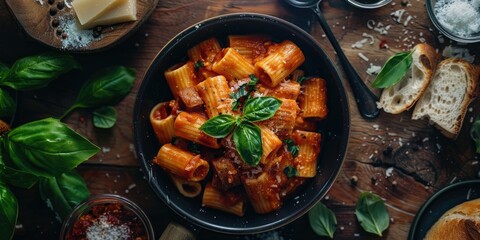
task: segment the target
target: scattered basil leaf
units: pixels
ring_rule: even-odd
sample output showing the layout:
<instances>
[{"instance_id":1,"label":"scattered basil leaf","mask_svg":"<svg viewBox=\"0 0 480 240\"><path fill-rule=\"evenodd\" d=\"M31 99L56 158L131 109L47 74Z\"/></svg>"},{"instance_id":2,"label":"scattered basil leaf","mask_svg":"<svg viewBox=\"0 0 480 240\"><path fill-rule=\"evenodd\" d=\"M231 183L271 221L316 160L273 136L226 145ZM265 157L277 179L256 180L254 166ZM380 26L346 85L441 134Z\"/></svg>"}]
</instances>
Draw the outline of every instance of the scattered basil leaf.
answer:
<instances>
[{"instance_id":1,"label":"scattered basil leaf","mask_svg":"<svg viewBox=\"0 0 480 240\"><path fill-rule=\"evenodd\" d=\"M307 78L305 76L301 76L297 78L297 81L299 84L303 84L301 83Z\"/></svg>"},{"instance_id":2,"label":"scattered basil leaf","mask_svg":"<svg viewBox=\"0 0 480 240\"><path fill-rule=\"evenodd\" d=\"M187 146L189 151L193 153L199 154L201 153L200 149L200 145L194 142L189 142Z\"/></svg>"},{"instance_id":3,"label":"scattered basil leaf","mask_svg":"<svg viewBox=\"0 0 480 240\"><path fill-rule=\"evenodd\" d=\"M60 75L74 69L79 69L80 67L79 63L70 55L64 53L50 52L37 55L25 57L16 61L10 69L4 78L0 81L0 85L8 86L17 90L28 90L41 88L47 86L49 83Z\"/></svg>"},{"instance_id":4,"label":"scattered basil leaf","mask_svg":"<svg viewBox=\"0 0 480 240\"><path fill-rule=\"evenodd\" d=\"M230 96L234 101L232 103L232 110L236 111L238 108L240 103L240 99L245 96L249 94L249 93L246 89L246 84L242 84L244 85L241 85L237 91L238 92L231 93Z\"/></svg>"},{"instance_id":5,"label":"scattered basil leaf","mask_svg":"<svg viewBox=\"0 0 480 240\"><path fill-rule=\"evenodd\" d=\"M0 82L2 82L2 81L6 76L8 74L9 68L8 66L0 62Z\"/></svg>"},{"instance_id":6,"label":"scattered basil leaf","mask_svg":"<svg viewBox=\"0 0 480 240\"><path fill-rule=\"evenodd\" d=\"M285 167L283 171L285 174L287 178L292 178L290 177L298 176L298 172L296 168L290 165L286 167Z\"/></svg>"},{"instance_id":7,"label":"scattered basil leaf","mask_svg":"<svg viewBox=\"0 0 480 240\"><path fill-rule=\"evenodd\" d=\"M97 109L93 112L93 123L95 127L100 128L110 128L114 126L116 122L117 118L117 113L114 107L110 106L104 106L106 107L101 107Z\"/></svg>"},{"instance_id":8,"label":"scattered basil leaf","mask_svg":"<svg viewBox=\"0 0 480 240\"><path fill-rule=\"evenodd\" d=\"M5 183L0 180L0 236L2 236L2 239L12 239L15 231L15 226L17 221L18 213L18 203L16 198L14 194L10 190Z\"/></svg>"},{"instance_id":9,"label":"scattered basil leaf","mask_svg":"<svg viewBox=\"0 0 480 240\"><path fill-rule=\"evenodd\" d=\"M254 74L250 74L252 75L249 75L250 80L248 84L248 91L255 91L256 89L256 84L257 84L259 80Z\"/></svg>"},{"instance_id":10,"label":"scattered basil leaf","mask_svg":"<svg viewBox=\"0 0 480 240\"><path fill-rule=\"evenodd\" d=\"M50 177L57 176L67 171L71 170L81 163L87 160L98 152L99 148L79 134L57 119L47 118L46 119L34 121L20 126L8 132L4 140L5 154L8 154L10 160L13 165L11 167L33 174L37 176Z\"/></svg>"},{"instance_id":11,"label":"scattered basil leaf","mask_svg":"<svg viewBox=\"0 0 480 240\"><path fill-rule=\"evenodd\" d=\"M72 170L56 177L48 178L42 178L39 182L39 188L41 197L47 204L57 215L57 219L61 221L71 212L74 207L84 200L89 197L90 193L84 180L79 174Z\"/></svg>"},{"instance_id":12,"label":"scattered basil leaf","mask_svg":"<svg viewBox=\"0 0 480 240\"><path fill-rule=\"evenodd\" d=\"M245 104L243 113L242 118L248 121L253 122L265 120L271 118L276 112L279 108L282 102L274 97L256 97L258 98L253 98L247 101Z\"/></svg>"},{"instance_id":13,"label":"scattered basil leaf","mask_svg":"<svg viewBox=\"0 0 480 240\"><path fill-rule=\"evenodd\" d=\"M0 117L9 117L13 116L16 108L16 104L15 100L11 97L9 93L4 90L0 88Z\"/></svg>"},{"instance_id":14,"label":"scattered basil leaf","mask_svg":"<svg viewBox=\"0 0 480 240\"><path fill-rule=\"evenodd\" d=\"M198 60L194 65L194 68L197 72L202 66L203 68L204 64L201 60Z\"/></svg>"},{"instance_id":15,"label":"scattered basil leaf","mask_svg":"<svg viewBox=\"0 0 480 240\"><path fill-rule=\"evenodd\" d=\"M73 106L65 112L61 118L67 115L76 108L88 108L97 107L105 105L114 105L128 94L133 86L133 83L135 79L135 70L133 69L122 66L114 66L102 70L93 75L81 88Z\"/></svg>"},{"instance_id":16,"label":"scattered basil leaf","mask_svg":"<svg viewBox=\"0 0 480 240\"><path fill-rule=\"evenodd\" d=\"M208 120L199 128L208 135L215 138L222 138L226 136L232 131L235 126L235 119L232 115L224 114L223 115L219 115Z\"/></svg>"},{"instance_id":17,"label":"scattered basil leaf","mask_svg":"<svg viewBox=\"0 0 480 240\"><path fill-rule=\"evenodd\" d=\"M389 227L389 215L383 200L377 195L370 192L362 192L359 197L358 201L356 205L355 214L360 224L365 231L371 233L375 234L381 237L383 231Z\"/></svg>"},{"instance_id":18,"label":"scattered basil leaf","mask_svg":"<svg viewBox=\"0 0 480 240\"><path fill-rule=\"evenodd\" d=\"M286 144L287 148L287 150L291 153L294 158L297 157L300 149L298 145L295 145L295 144L292 139L285 139L283 142Z\"/></svg>"},{"instance_id":19,"label":"scattered basil leaf","mask_svg":"<svg viewBox=\"0 0 480 240\"><path fill-rule=\"evenodd\" d=\"M262 146L261 131L259 127L249 122L241 122L239 126L234 130L233 139L237 150L242 160L251 166L256 166L260 161L263 151Z\"/></svg>"},{"instance_id":20,"label":"scattered basil leaf","mask_svg":"<svg viewBox=\"0 0 480 240\"><path fill-rule=\"evenodd\" d=\"M311 227L317 235L321 236L330 237L332 240L336 229L337 222L335 214L321 202L318 202L308 213L309 222Z\"/></svg>"},{"instance_id":21,"label":"scattered basil leaf","mask_svg":"<svg viewBox=\"0 0 480 240\"><path fill-rule=\"evenodd\" d=\"M372 86L376 88L387 88L395 84L401 80L405 75L410 68L413 61L412 55L414 51L414 50L407 52L400 52L389 58L378 74L375 79L372 83Z\"/></svg>"},{"instance_id":22,"label":"scattered basil leaf","mask_svg":"<svg viewBox=\"0 0 480 240\"><path fill-rule=\"evenodd\" d=\"M36 184L39 178L36 176L30 173L12 168L3 164L0 164L0 173L1 179L5 181L7 183L13 185L17 187L29 189Z\"/></svg>"},{"instance_id":23,"label":"scattered basil leaf","mask_svg":"<svg viewBox=\"0 0 480 240\"><path fill-rule=\"evenodd\" d=\"M473 140L474 140L476 148L476 153L480 153L480 115L478 116L477 116L474 122L471 127L470 131L470 135Z\"/></svg>"}]
</instances>

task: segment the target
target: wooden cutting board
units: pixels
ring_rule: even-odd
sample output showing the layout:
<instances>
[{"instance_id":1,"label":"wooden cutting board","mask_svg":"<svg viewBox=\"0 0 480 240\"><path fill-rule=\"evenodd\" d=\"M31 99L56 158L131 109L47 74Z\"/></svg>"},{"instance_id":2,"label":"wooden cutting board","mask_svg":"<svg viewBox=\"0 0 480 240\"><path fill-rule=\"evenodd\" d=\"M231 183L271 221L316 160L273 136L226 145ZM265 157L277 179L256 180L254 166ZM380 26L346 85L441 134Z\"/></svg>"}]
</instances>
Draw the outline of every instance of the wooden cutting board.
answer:
<instances>
[{"instance_id":1,"label":"wooden cutting board","mask_svg":"<svg viewBox=\"0 0 480 240\"><path fill-rule=\"evenodd\" d=\"M74 10L69 7L71 0L5 0L10 11L29 36L45 44L54 48L70 52L93 52L103 50L113 46L129 36L145 22L154 10L159 0L137 0L137 20L135 21L106 26L83 31L84 34L73 33L72 26L75 21ZM82 41L85 44L77 44Z\"/></svg>"}]
</instances>

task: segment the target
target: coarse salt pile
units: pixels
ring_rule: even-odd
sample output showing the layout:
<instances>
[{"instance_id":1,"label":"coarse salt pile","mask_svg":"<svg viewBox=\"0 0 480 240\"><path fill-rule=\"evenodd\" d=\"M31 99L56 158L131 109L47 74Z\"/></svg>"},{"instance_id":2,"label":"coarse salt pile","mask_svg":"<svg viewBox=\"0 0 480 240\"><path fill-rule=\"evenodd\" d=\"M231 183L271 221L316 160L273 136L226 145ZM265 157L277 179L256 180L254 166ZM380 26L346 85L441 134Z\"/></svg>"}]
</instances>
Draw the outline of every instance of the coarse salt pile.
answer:
<instances>
[{"instance_id":1,"label":"coarse salt pile","mask_svg":"<svg viewBox=\"0 0 480 240\"><path fill-rule=\"evenodd\" d=\"M480 6L480 0L440 0L435 3L434 10L437 18L441 25L454 34L465 37L471 36L472 34L480 32L480 9L477 7Z\"/></svg>"},{"instance_id":2,"label":"coarse salt pile","mask_svg":"<svg viewBox=\"0 0 480 240\"><path fill-rule=\"evenodd\" d=\"M80 29L75 18L71 15L65 15L60 18L60 23L59 27L65 35L65 37L62 36L61 40L62 42L62 48L74 48L72 49L82 48L88 46L92 41L96 40L93 34L93 30L86 30Z\"/></svg>"},{"instance_id":3,"label":"coarse salt pile","mask_svg":"<svg viewBox=\"0 0 480 240\"><path fill-rule=\"evenodd\" d=\"M109 223L106 216L100 216L100 218L91 226L87 229L86 236L88 240L125 240L129 239L130 235L130 229L125 225L113 225Z\"/></svg>"}]
</instances>

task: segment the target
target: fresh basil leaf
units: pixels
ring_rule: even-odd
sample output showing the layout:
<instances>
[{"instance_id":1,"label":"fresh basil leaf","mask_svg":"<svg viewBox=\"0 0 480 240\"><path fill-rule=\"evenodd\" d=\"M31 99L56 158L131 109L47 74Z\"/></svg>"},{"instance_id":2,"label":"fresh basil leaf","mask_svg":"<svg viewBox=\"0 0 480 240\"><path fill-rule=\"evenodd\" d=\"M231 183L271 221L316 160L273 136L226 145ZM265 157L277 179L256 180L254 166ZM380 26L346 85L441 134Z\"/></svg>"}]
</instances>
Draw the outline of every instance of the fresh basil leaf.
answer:
<instances>
[{"instance_id":1,"label":"fresh basil leaf","mask_svg":"<svg viewBox=\"0 0 480 240\"><path fill-rule=\"evenodd\" d=\"M232 116L227 114L222 114L224 115L219 115L208 120L199 128L208 135L215 138L222 138L226 136L232 131L235 126L235 117Z\"/></svg>"},{"instance_id":2,"label":"fresh basil leaf","mask_svg":"<svg viewBox=\"0 0 480 240\"><path fill-rule=\"evenodd\" d=\"M3 164L0 164L0 173L1 179L8 183L17 187L29 189L30 188L38 181L38 177L30 173L12 168Z\"/></svg>"},{"instance_id":3,"label":"fresh basil leaf","mask_svg":"<svg viewBox=\"0 0 480 240\"><path fill-rule=\"evenodd\" d=\"M249 94L249 93L246 89L246 84L242 84L244 85L241 85L237 91L237 92L232 93L231 92L230 97L235 100L232 103L232 110L236 111L238 108L240 103L240 99L245 96Z\"/></svg>"},{"instance_id":4,"label":"fresh basil leaf","mask_svg":"<svg viewBox=\"0 0 480 240\"><path fill-rule=\"evenodd\" d=\"M0 236L2 236L2 239L12 239L14 233L18 215L18 204L17 200L15 196L7 186L4 182L0 181Z\"/></svg>"},{"instance_id":5,"label":"fresh basil leaf","mask_svg":"<svg viewBox=\"0 0 480 240\"><path fill-rule=\"evenodd\" d=\"M98 152L99 148L79 134L57 119L47 118L48 119L39 120L22 125L12 130L6 135L4 145L6 153L11 161L12 167L38 176L49 177L57 176L63 173L71 170L81 163L87 160Z\"/></svg>"},{"instance_id":6,"label":"fresh basil leaf","mask_svg":"<svg viewBox=\"0 0 480 240\"><path fill-rule=\"evenodd\" d=\"M268 119L272 117L276 112L279 108L282 102L274 97L256 97L258 98L253 98L249 100L245 103L244 110L242 117L246 120L252 122L260 121Z\"/></svg>"},{"instance_id":7,"label":"fresh basil leaf","mask_svg":"<svg viewBox=\"0 0 480 240\"><path fill-rule=\"evenodd\" d=\"M251 166L256 166L260 162L263 150L262 145L261 131L259 127L249 122L242 122L234 129L233 139L237 150L242 160Z\"/></svg>"},{"instance_id":8,"label":"fresh basil leaf","mask_svg":"<svg viewBox=\"0 0 480 240\"><path fill-rule=\"evenodd\" d=\"M395 84L401 80L405 75L410 68L413 61L412 55L414 51L414 50L408 52L400 52L389 58L378 74L375 79L372 83L372 86L376 88L387 88Z\"/></svg>"},{"instance_id":9,"label":"fresh basil leaf","mask_svg":"<svg viewBox=\"0 0 480 240\"><path fill-rule=\"evenodd\" d=\"M116 122L117 118L117 113L114 107L110 106L104 106L106 107L101 107L97 109L93 112L93 123L95 127L100 128L110 128L114 126Z\"/></svg>"},{"instance_id":10,"label":"fresh basil leaf","mask_svg":"<svg viewBox=\"0 0 480 240\"><path fill-rule=\"evenodd\" d=\"M60 75L74 69L79 69L80 67L79 63L70 55L63 53L49 52L51 53L45 53L33 56L30 56L17 60L0 83L2 85L8 86L17 90L28 90L40 88L47 86L49 83Z\"/></svg>"},{"instance_id":11,"label":"fresh basil leaf","mask_svg":"<svg viewBox=\"0 0 480 240\"><path fill-rule=\"evenodd\" d=\"M5 78L8 73L9 70L8 66L0 62L0 84L4 78Z\"/></svg>"},{"instance_id":12,"label":"fresh basil leaf","mask_svg":"<svg viewBox=\"0 0 480 240\"><path fill-rule=\"evenodd\" d=\"M197 72L202 66L203 68L204 64L201 60L198 60L194 65L194 68Z\"/></svg>"},{"instance_id":13,"label":"fresh basil leaf","mask_svg":"<svg viewBox=\"0 0 480 240\"><path fill-rule=\"evenodd\" d=\"M14 113L16 108L16 104L15 100L11 97L9 93L4 90L0 88L0 117L9 117L13 116Z\"/></svg>"},{"instance_id":14,"label":"fresh basil leaf","mask_svg":"<svg viewBox=\"0 0 480 240\"><path fill-rule=\"evenodd\" d=\"M62 221L71 212L74 207L84 200L89 197L90 193L85 182L81 176L73 170L55 177L49 178L42 178L39 182L39 188L41 197L47 204L56 213L59 220Z\"/></svg>"},{"instance_id":15,"label":"fresh basil leaf","mask_svg":"<svg viewBox=\"0 0 480 240\"><path fill-rule=\"evenodd\" d=\"M476 148L476 153L480 153L480 115L476 117L476 119L472 125L470 131L470 135L473 140L474 140Z\"/></svg>"},{"instance_id":16,"label":"fresh basil leaf","mask_svg":"<svg viewBox=\"0 0 480 240\"><path fill-rule=\"evenodd\" d=\"M255 91L256 89L256 84L257 84L259 80L254 74L250 74L252 75L249 75L250 80L248 84L248 91Z\"/></svg>"},{"instance_id":17,"label":"fresh basil leaf","mask_svg":"<svg viewBox=\"0 0 480 240\"><path fill-rule=\"evenodd\" d=\"M379 196L374 194L370 192L362 192L359 197L358 201L356 205L355 214L359 222L362 227L366 232L373 233L381 237L383 231L389 227L389 215L383 200Z\"/></svg>"},{"instance_id":18,"label":"fresh basil leaf","mask_svg":"<svg viewBox=\"0 0 480 240\"><path fill-rule=\"evenodd\" d=\"M297 169L292 166L288 165L290 166L285 167L283 171L287 177L288 178L295 177L293 176L298 176L298 172Z\"/></svg>"},{"instance_id":19,"label":"fresh basil leaf","mask_svg":"<svg viewBox=\"0 0 480 240\"><path fill-rule=\"evenodd\" d=\"M287 148L287 150L291 153L294 158L297 157L300 149L298 145L295 145L295 144L292 139L285 139L283 142L286 144Z\"/></svg>"},{"instance_id":20,"label":"fresh basil leaf","mask_svg":"<svg viewBox=\"0 0 480 240\"><path fill-rule=\"evenodd\" d=\"M114 105L128 94L133 86L133 83L135 79L135 71L134 69L121 66L114 66L102 70L93 75L81 88L73 106L62 116L62 118L70 113L74 108L86 108L97 107L105 105Z\"/></svg>"},{"instance_id":21,"label":"fresh basil leaf","mask_svg":"<svg viewBox=\"0 0 480 240\"><path fill-rule=\"evenodd\" d=\"M311 227L317 235L321 236L325 236L333 239L334 234L336 229L337 222L335 214L321 202L318 202L308 213L309 222Z\"/></svg>"}]
</instances>

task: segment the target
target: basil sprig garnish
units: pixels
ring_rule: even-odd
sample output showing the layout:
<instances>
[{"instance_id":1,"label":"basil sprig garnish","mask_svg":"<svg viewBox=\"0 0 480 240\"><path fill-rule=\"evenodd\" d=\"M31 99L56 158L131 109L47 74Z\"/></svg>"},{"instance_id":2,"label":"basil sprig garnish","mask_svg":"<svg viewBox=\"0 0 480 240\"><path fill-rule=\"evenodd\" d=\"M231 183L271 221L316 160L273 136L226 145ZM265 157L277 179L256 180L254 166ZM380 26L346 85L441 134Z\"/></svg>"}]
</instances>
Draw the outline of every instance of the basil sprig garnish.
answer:
<instances>
[{"instance_id":1,"label":"basil sprig garnish","mask_svg":"<svg viewBox=\"0 0 480 240\"><path fill-rule=\"evenodd\" d=\"M71 56L67 54L51 52L52 53L43 53L38 55L30 56L17 60L10 69L6 70L5 66L1 67L0 74L0 85L7 86L17 90L28 90L41 88L47 86L49 83L60 75L74 69L79 69L80 67L79 63Z\"/></svg>"},{"instance_id":2,"label":"basil sprig garnish","mask_svg":"<svg viewBox=\"0 0 480 240\"><path fill-rule=\"evenodd\" d=\"M399 82L405 75L410 68L413 61L412 55L415 49L408 52L400 52L389 58L378 74L375 79L372 83L372 86L376 88L387 88Z\"/></svg>"},{"instance_id":3,"label":"basil sprig garnish","mask_svg":"<svg viewBox=\"0 0 480 240\"><path fill-rule=\"evenodd\" d=\"M90 108L108 105L114 105L128 94L133 86L133 83L135 79L135 71L134 69L121 66L114 66L112 67L106 68L96 73L82 86L73 106L68 109L61 118L61 119L66 116L72 111L77 108Z\"/></svg>"},{"instance_id":4,"label":"basil sprig garnish","mask_svg":"<svg viewBox=\"0 0 480 240\"><path fill-rule=\"evenodd\" d=\"M298 176L298 172L296 168L290 165L286 167L285 167L283 171L287 178L291 178L295 176Z\"/></svg>"},{"instance_id":5,"label":"basil sprig garnish","mask_svg":"<svg viewBox=\"0 0 480 240\"><path fill-rule=\"evenodd\" d=\"M256 90L256 85L259 80L254 74L250 74L252 75L249 75L250 81L247 83L242 85L238 88L237 92L231 93L230 96L234 101L232 103L232 110L236 111L238 108L240 104L240 99L248 95L252 92ZM249 98L247 98L247 102Z\"/></svg>"},{"instance_id":6,"label":"basil sprig garnish","mask_svg":"<svg viewBox=\"0 0 480 240\"><path fill-rule=\"evenodd\" d=\"M283 142L286 144L287 150L291 153L294 158L297 157L300 149L298 145L295 145L295 144L292 139L285 139Z\"/></svg>"},{"instance_id":7,"label":"basil sprig garnish","mask_svg":"<svg viewBox=\"0 0 480 240\"><path fill-rule=\"evenodd\" d=\"M45 202L50 203L49 205L58 215L59 219L64 219L71 212L73 208L88 197L90 193L85 182L81 176L73 170L62 174L56 177L48 178L42 178L39 182L39 188L41 197Z\"/></svg>"},{"instance_id":8,"label":"basil sprig garnish","mask_svg":"<svg viewBox=\"0 0 480 240\"><path fill-rule=\"evenodd\" d=\"M215 138L221 138L227 136L233 129L233 139L237 150L241 158L248 164L252 166L258 165L262 155L262 145L261 132L259 127L253 124L253 122L260 121L268 119L274 115L280 106L282 102L276 98L270 97L257 97L246 101L243 114L237 117L225 114L214 117L206 121L200 128L200 130L204 131L206 134Z\"/></svg>"},{"instance_id":9,"label":"basil sprig garnish","mask_svg":"<svg viewBox=\"0 0 480 240\"><path fill-rule=\"evenodd\" d=\"M332 240L336 229L337 222L335 214L322 203L318 202L308 213L308 217L309 221L311 227L317 235L321 236L330 237Z\"/></svg>"},{"instance_id":10,"label":"basil sprig garnish","mask_svg":"<svg viewBox=\"0 0 480 240\"><path fill-rule=\"evenodd\" d=\"M235 129L233 135L233 139L237 150L241 158L248 164L252 166L256 166L260 162L263 151L262 146L261 131L259 127L247 121L242 121Z\"/></svg>"},{"instance_id":11,"label":"basil sprig garnish","mask_svg":"<svg viewBox=\"0 0 480 240\"><path fill-rule=\"evenodd\" d=\"M231 115L225 114L221 114L223 115L220 115L210 119L203 124L199 129L203 131L210 136L216 138L222 138L227 136L234 128L236 119Z\"/></svg>"},{"instance_id":12,"label":"basil sprig garnish","mask_svg":"<svg viewBox=\"0 0 480 240\"><path fill-rule=\"evenodd\" d=\"M18 215L18 204L17 200L15 196L4 182L0 180L0 236L5 239L12 239L14 233Z\"/></svg>"},{"instance_id":13,"label":"basil sprig garnish","mask_svg":"<svg viewBox=\"0 0 480 240\"><path fill-rule=\"evenodd\" d=\"M390 222L389 215L383 200L377 195L370 192L362 192L360 195L356 205L355 213L356 217L363 229L367 232L375 234L381 237L382 236L382 232L388 228Z\"/></svg>"}]
</instances>

